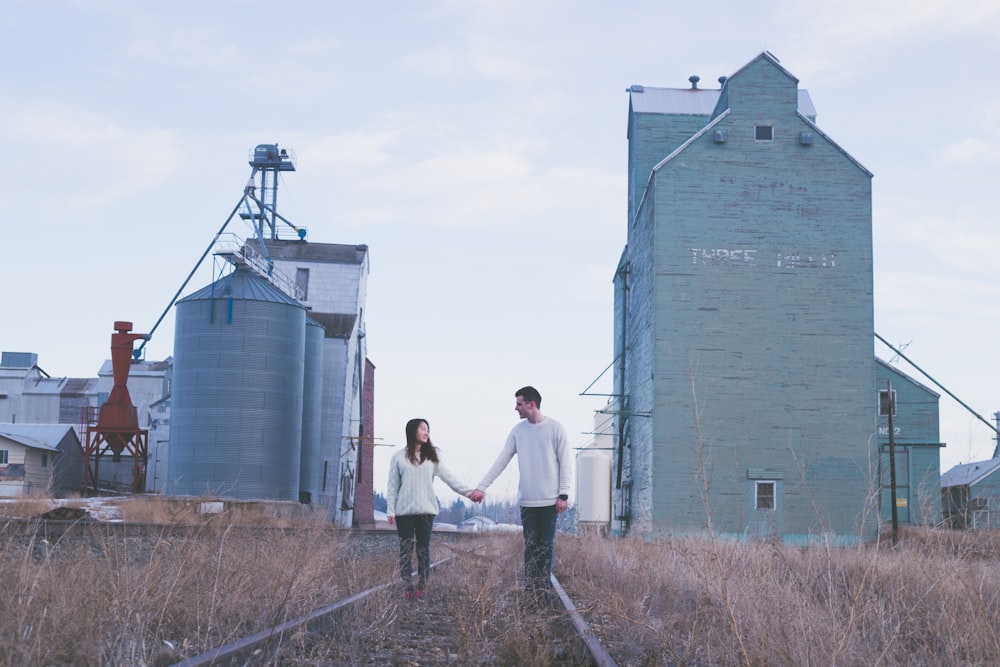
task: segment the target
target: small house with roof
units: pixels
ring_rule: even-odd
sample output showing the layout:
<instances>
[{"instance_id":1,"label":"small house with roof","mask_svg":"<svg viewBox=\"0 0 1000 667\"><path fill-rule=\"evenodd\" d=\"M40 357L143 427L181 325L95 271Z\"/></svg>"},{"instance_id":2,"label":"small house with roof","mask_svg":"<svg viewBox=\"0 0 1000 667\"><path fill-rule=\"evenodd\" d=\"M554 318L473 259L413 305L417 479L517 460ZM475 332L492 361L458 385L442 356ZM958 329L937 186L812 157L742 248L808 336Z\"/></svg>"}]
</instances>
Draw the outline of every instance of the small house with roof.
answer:
<instances>
[{"instance_id":1,"label":"small house with roof","mask_svg":"<svg viewBox=\"0 0 1000 667\"><path fill-rule=\"evenodd\" d=\"M80 439L71 425L27 424L0 424L0 497L15 497L32 493L41 493L57 495L79 492L83 485L83 452Z\"/></svg>"},{"instance_id":2,"label":"small house with roof","mask_svg":"<svg viewBox=\"0 0 1000 667\"><path fill-rule=\"evenodd\" d=\"M945 524L953 528L962 529L983 530L1000 528L1000 456L988 460L956 465L941 476L941 492L943 517Z\"/></svg>"}]
</instances>

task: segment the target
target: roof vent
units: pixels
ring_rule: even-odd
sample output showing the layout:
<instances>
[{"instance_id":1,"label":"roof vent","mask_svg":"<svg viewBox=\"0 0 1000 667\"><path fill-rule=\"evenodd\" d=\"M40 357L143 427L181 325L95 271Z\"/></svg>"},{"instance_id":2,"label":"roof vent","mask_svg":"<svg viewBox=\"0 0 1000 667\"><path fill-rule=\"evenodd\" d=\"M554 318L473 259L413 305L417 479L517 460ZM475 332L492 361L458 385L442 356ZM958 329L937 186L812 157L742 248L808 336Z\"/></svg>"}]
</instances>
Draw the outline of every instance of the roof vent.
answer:
<instances>
[{"instance_id":1,"label":"roof vent","mask_svg":"<svg viewBox=\"0 0 1000 667\"><path fill-rule=\"evenodd\" d=\"M691 75L688 79L691 84L691 89L697 89L697 85L700 80L700 77L696 75Z\"/></svg>"},{"instance_id":2,"label":"roof vent","mask_svg":"<svg viewBox=\"0 0 1000 667\"><path fill-rule=\"evenodd\" d=\"M644 86L639 84L633 84L628 90L628 92L635 93L644 93Z\"/></svg>"},{"instance_id":3,"label":"roof vent","mask_svg":"<svg viewBox=\"0 0 1000 667\"><path fill-rule=\"evenodd\" d=\"M722 75L724 76L719 76L717 80L720 85L720 87L724 85L728 78L729 77Z\"/></svg>"}]
</instances>

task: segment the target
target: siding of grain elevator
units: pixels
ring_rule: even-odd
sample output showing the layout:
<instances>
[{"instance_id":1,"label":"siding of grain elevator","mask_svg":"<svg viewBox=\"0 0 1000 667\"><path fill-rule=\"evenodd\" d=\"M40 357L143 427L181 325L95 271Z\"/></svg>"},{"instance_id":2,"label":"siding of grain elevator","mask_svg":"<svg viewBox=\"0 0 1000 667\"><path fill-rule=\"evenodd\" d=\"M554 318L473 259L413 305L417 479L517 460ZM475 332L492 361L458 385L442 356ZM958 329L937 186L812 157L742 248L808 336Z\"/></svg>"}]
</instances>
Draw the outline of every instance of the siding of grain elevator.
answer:
<instances>
[{"instance_id":1,"label":"siding of grain elevator","mask_svg":"<svg viewBox=\"0 0 1000 667\"><path fill-rule=\"evenodd\" d=\"M712 89L700 87L696 76L682 90L631 86L628 119L628 237L614 279L615 391L614 531L656 535L713 533L743 538L779 536L788 542L853 541L874 535L878 525L877 494L872 492L877 414L873 338L872 174L815 124L816 113L808 94L772 54L764 52Z\"/></svg>"}]
</instances>

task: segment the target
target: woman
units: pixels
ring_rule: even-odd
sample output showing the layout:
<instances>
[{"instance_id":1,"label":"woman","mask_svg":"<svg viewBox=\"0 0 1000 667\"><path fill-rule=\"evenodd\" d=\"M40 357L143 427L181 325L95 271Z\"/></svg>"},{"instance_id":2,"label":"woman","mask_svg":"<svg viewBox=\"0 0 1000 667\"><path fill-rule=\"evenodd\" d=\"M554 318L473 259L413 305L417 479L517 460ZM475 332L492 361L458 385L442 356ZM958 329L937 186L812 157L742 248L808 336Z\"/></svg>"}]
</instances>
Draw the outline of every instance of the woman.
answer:
<instances>
[{"instance_id":1,"label":"woman","mask_svg":"<svg viewBox=\"0 0 1000 667\"><path fill-rule=\"evenodd\" d=\"M439 508L433 487L434 476L438 476L458 494L467 497L474 489L462 483L439 461L439 453L430 440L428 423L425 419L416 418L408 421L405 428L407 446L393 455L390 463L387 490L387 513L389 524L395 524L400 542L399 571L407 599L422 599L430 567L429 545L433 522ZM412 559L415 545L417 558L418 585L415 589L412 585Z\"/></svg>"}]
</instances>

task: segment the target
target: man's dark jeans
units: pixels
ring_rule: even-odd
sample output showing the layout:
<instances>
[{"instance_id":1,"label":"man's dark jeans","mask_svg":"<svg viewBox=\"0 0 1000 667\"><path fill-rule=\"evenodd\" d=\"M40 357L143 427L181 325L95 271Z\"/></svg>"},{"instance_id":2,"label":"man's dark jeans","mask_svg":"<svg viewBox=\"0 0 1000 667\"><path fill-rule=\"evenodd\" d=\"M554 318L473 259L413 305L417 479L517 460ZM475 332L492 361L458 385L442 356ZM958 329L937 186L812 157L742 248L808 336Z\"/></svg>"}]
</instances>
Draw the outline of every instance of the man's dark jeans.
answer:
<instances>
[{"instance_id":1,"label":"man's dark jeans","mask_svg":"<svg viewBox=\"0 0 1000 667\"><path fill-rule=\"evenodd\" d=\"M525 586L528 591L541 591L551 588L550 578L552 569L553 551L557 514L555 505L544 507L521 507L521 516L525 546L524 552Z\"/></svg>"}]
</instances>

